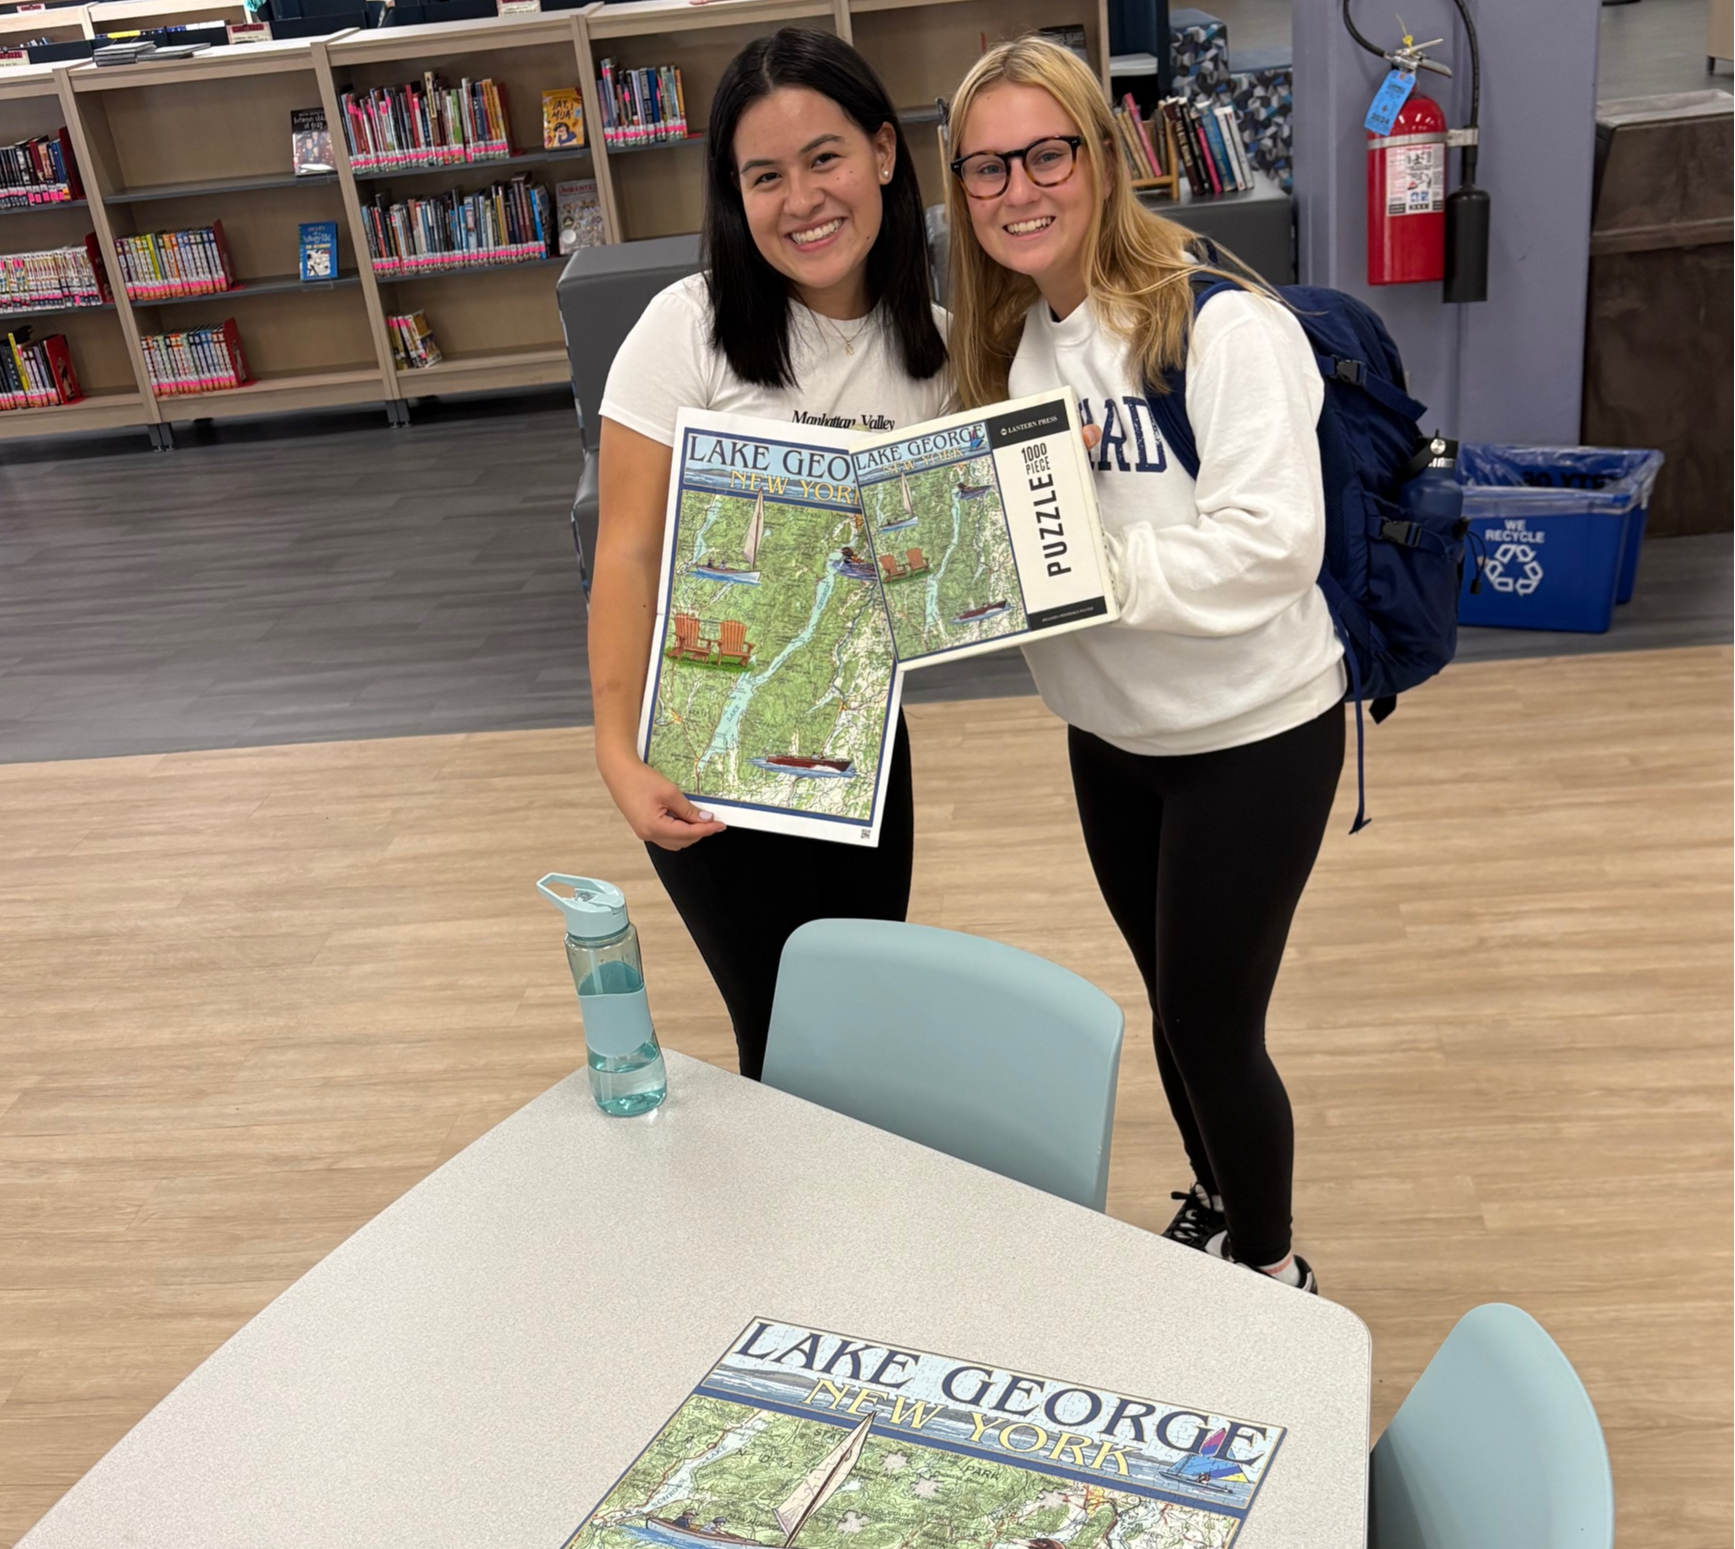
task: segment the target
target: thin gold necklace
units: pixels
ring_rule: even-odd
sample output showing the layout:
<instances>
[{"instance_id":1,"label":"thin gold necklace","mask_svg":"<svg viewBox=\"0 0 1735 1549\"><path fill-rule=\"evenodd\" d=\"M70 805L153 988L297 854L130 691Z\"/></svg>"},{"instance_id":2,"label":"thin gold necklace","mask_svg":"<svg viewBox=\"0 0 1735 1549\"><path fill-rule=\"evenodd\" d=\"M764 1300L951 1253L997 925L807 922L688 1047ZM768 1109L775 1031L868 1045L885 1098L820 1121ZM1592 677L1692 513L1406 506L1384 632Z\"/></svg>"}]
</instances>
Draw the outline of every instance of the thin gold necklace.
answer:
<instances>
[{"instance_id":1,"label":"thin gold necklace","mask_svg":"<svg viewBox=\"0 0 1735 1549\"><path fill-rule=\"evenodd\" d=\"M814 315L822 320L836 336L844 348L846 355L853 356L854 344L862 337L874 320L874 311L870 310L861 321L860 325L854 333L846 335L836 321L815 310Z\"/></svg>"}]
</instances>

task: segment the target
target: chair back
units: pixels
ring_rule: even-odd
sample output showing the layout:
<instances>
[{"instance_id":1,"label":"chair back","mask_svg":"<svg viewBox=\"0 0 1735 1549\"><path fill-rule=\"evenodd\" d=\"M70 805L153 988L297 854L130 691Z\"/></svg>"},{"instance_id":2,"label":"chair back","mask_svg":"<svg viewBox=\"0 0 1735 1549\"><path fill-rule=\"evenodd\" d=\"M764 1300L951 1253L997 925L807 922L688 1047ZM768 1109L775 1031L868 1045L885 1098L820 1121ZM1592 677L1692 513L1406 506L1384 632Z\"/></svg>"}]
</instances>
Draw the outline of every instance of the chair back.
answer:
<instances>
[{"instance_id":1,"label":"chair back","mask_svg":"<svg viewBox=\"0 0 1735 1549\"><path fill-rule=\"evenodd\" d=\"M1575 1370L1549 1335L1530 1315L1508 1304L1486 1304L1467 1313L1449 1334L1394 1417L1372 1454L1369 1549L1610 1549L1614 1541L1613 1487L1606 1445L1594 1408Z\"/></svg>"},{"instance_id":2,"label":"chair back","mask_svg":"<svg viewBox=\"0 0 1735 1549\"><path fill-rule=\"evenodd\" d=\"M897 579L900 574L902 568L894 555L880 555L879 562L888 579Z\"/></svg>"},{"instance_id":3,"label":"chair back","mask_svg":"<svg viewBox=\"0 0 1735 1549\"><path fill-rule=\"evenodd\" d=\"M909 566L913 569L917 569L925 567L926 562L920 547L911 547L906 552Z\"/></svg>"},{"instance_id":4,"label":"chair back","mask_svg":"<svg viewBox=\"0 0 1735 1549\"><path fill-rule=\"evenodd\" d=\"M799 927L785 946L780 965L764 1069L765 1083L1098 1211L1105 1203L1117 1073L1124 1022L1119 1006L1093 984L1050 962L997 941L926 926L877 920L823 919Z\"/></svg>"},{"instance_id":5,"label":"chair back","mask_svg":"<svg viewBox=\"0 0 1735 1549\"><path fill-rule=\"evenodd\" d=\"M599 519L597 456L601 422L600 407L608 374L619 348L656 293L701 267L700 237L689 235L605 245L577 250L564 268L556 286L557 302L579 414L585 459L571 513L571 528L584 590L588 594Z\"/></svg>"},{"instance_id":6,"label":"chair back","mask_svg":"<svg viewBox=\"0 0 1735 1549\"><path fill-rule=\"evenodd\" d=\"M701 268L700 238L696 234L583 248L573 254L556 284L557 303L581 416L585 449L593 456L599 444L601 402L607 377L617 351L652 299L665 287Z\"/></svg>"},{"instance_id":7,"label":"chair back","mask_svg":"<svg viewBox=\"0 0 1735 1549\"><path fill-rule=\"evenodd\" d=\"M723 619L719 625L720 645L720 654L731 656L744 656L749 652L745 639L745 625L742 621L731 619Z\"/></svg>"}]
</instances>

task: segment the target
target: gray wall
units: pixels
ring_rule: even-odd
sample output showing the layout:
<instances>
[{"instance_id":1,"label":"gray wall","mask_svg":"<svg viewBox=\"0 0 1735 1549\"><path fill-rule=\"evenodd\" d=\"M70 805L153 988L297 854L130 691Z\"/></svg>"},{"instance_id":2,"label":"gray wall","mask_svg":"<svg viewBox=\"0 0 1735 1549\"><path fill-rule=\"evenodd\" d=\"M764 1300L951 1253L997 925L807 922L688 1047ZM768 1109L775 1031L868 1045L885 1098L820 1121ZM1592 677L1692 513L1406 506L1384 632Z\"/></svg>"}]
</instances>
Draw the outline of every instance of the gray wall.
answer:
<instances>
[{"instance_id":1,"label":"gray wall","mask_svg":"<svg viewBox=\"0 0 1735 1549\"><path fill-rule=\"evenodd\" d=\"M1341 0L1293 0L1295 174L1301 279L1361 296L1380 312L1404 356L1414 395L1430 406L1427 425L1468 440L1577 444L1579 435L1600 7L1597 0L1467 0L1478 26L1482 53L1481 158L1476 179L1493 201L1489 301L1455 306L1441 303L1439 284L1370 287L1366 284L1364 116L1387 66L1351 41L1341 22ZM1447 38L1431 55L1454 68L1451 82L1424 72L1417 87L1442 104L1454 128L1467 121L1470 79L1468 48L1456 7L1447 0L1407 0L1400 12L1417 39ZM1383 47L1399 40L1391 5L1382 0L1354 0L1354 19L1366 37ZM1459 152L1449 159L1449 189L1458 185Z\"/></svg>"}]
</instances>

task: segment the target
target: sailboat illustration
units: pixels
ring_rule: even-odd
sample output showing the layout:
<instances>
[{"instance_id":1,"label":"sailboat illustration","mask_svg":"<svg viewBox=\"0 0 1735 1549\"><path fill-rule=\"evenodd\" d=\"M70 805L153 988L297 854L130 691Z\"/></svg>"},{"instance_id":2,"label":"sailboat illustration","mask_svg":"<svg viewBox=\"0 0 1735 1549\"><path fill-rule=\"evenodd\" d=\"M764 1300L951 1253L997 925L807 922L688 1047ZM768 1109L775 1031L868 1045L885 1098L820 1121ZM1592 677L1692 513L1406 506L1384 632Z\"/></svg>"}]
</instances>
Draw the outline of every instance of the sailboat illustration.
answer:
<instances>
[{"instance_id":1,"label":"sailboat illustration","mask_svg":"<svg viewBox=\"0 0 1735 1549\"><path fill-rule=\"evenodd\" d=\"M738 567L715 563L696 563L689 567L689 574L696 577L738 584L758 585L761 576L756 567L758 553L764 531L764 494L761 490L757 496L754 511L749 523L742 549L744 564Z\"/></svg>"},{"instance_id":2,"label":"sailboat illustration","mask_svg":"<svg viewBox=\"0 0 1735 1549\"><path fill-rule=\"evenodd\" d=\"M900 468L899 477L903 515L882 524L877 530L878 534L889 533L915 524L918 519L913 509L913 503L905 469Z\"/></svg>"},{"instance_id":3,"label":"sailboat illustration","mask_svg":"<svg viewBox=\"0 0 1735 1549\"><path fill-rule=\"evenodd\" d=\"M1173 1467L1162 1471L1168 1478L1219 1494L1231 1494L1230 1485L1250 1483L1244 1464L1229 1455L1226 1448L1228 1433L1226 1427L1217 1427L1205 1438L1196 1453L1187 1454Z\"/></svg>"},{"instance_id":4,"label":"sailboat illustration","mask_svg":"<svg viewBox=\"0 0 1735 1549\"><path fill-rule=\"evenodd\" d=\"M874 1417L870 1414L801 1480L774 1512L779 1536L766 1546L760 1539L726 1531L725 1518L712 1516L703 1526L696 1523L694 1513L686 1512L675 1518L649 1516L639 1534L653 1542L670 1546L749 1545L756 1549L788 1549L812 1515L844 1484L859 1458Z\"/></svg>"}]
</instances>

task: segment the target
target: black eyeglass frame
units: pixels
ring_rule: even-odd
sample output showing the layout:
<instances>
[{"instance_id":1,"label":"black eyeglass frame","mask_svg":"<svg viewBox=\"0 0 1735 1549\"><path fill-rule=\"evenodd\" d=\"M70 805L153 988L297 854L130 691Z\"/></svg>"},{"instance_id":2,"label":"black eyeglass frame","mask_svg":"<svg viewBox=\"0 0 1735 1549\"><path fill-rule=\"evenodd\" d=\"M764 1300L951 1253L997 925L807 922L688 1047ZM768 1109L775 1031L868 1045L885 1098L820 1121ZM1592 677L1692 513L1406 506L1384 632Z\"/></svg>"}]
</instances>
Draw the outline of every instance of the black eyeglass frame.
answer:
<instances>
[{"instance_id":1,"label":"black eyeglass frame","mask_svg":"<svg viewBox=\"0 0 1735 1549\"><path fill-rule=\"evenodd\" d=\"M1001 197L1010 182L1011 164L1016 161L1025 163L1026 175L1036 187L1058 187L1069 179L1076 170L1078 154L1085 142L1085 137L1078 135L1045 135L1021 149L1001 152L977 152L955 158L947 165L963 187L967 197L981 200ZM1031 177L1026 157L1038 147L1049 143L1064 143L1072 151L1072 158L1065 176L1052 183L1043 184ZM992 194L974 194L964 179L963 169L966 162L984 156L990 156L1006 161L1006 182Z\"/></svg>"}]
</instances>

